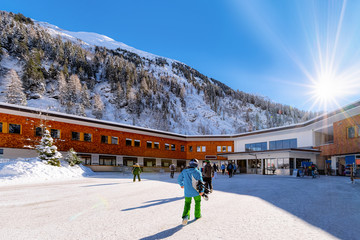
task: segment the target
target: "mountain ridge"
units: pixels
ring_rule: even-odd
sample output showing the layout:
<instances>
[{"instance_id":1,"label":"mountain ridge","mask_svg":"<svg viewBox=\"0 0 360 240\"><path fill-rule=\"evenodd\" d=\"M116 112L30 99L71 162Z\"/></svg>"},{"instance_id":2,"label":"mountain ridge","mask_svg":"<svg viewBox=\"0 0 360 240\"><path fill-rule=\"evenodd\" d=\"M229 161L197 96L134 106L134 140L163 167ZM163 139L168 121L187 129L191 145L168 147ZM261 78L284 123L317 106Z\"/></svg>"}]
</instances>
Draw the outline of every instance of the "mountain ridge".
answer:
<instances>
[{"instance_id":1,"label":"mountain ridge","mask_svg":"<svg viewBox=\"0 0 360 240\"><path fill-rule=\"evenodd\" d=\"M47 23L35 21L22 15L0 11L1 34L0 39L0 101L31 106L38 106L56 111L85 116L144 127L190 135L233 134L302 122L314 117L314 113L302 111L287 105L275 103L264 97L233 90L224 83L204 75L195 69L179 61L138 50L101 34L82 32L71 32ZM95 46L90 43L112 44L112 49L102 46ZM21 92L14 93L8 92L15 87L23 88ZM78 41L77 35L83 38Z\"/></svg>"}]
</instances>

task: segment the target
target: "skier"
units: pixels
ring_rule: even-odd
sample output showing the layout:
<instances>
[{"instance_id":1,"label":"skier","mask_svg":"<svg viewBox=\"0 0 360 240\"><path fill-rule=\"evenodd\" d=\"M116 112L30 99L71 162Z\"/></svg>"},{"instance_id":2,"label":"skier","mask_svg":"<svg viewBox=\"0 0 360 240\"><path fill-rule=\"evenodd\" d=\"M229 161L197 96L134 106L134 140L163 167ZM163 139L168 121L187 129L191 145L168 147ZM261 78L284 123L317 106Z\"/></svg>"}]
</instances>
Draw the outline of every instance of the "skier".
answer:
<instances>
[{"instance_id":1,"label":"skier","mask_svg":"<svg viewBox=\"0 0 360 240\"><path fill-rule=\"evenodd\" d=\"M204 168L204 177L203 177L205 184L205 188L206 186L209 190L210 188L210 194L213 190L212 182L212 178L214 175L214 170L212 166L211 165L209 160L205 160L206 164Z\"/></svg>"},{"instance_id":2,"label":"skier","mask_svg":"<svg viewBox=\"0 0 360 240\"><path fill-rule=\"evenodd\" d=\"M137 175L139 181L141 181L140 177L141 169L139 164L137 163L136 162L133 166L132 172L134 176L133 178L133 182L135 182L136 178Z\"/></svg>"},{"instance_id":3,"label":"skier","mask_svg":"<svg viewBox=\"0 0 360 240\"><path fill-rule=\"evenodd\" d=\"M173 163L169 166L170 170L170 177L173 178L174 178L174 173L176 169L175 165Z\"/></svg>"},{"instance_id":4,"label":"skier","mask_svg":"<svg viewBox=\"0 0 360 240\"><path fill-rule=\"evenodd\" d=\"M185 189L184 190L185 201L184 210L182 216L182 224L185 226L190 218L190 210L192 198L194 198L195 202L195 219L201 218L201 195L203 195L204 188L199 193L196 189L196 185L198 182L203 180L200 172L197 167L199 163L197 159L192 159L189 164L189 167L183 170L178 177L178 182L180 186Z\"/></svg>"}]
</instances>

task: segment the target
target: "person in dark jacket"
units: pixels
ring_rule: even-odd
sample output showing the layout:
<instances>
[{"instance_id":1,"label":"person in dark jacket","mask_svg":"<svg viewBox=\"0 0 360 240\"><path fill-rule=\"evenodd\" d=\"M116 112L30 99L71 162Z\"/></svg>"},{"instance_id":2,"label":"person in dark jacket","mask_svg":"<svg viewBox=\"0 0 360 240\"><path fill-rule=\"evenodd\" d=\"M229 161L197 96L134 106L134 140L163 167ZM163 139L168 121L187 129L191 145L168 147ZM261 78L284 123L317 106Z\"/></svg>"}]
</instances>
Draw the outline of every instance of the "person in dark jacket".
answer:
<instances>
[{"instance_id":1,"label":"person in dark jacket","mask_svg":"<svg viewBox=\"0 0 360 240\"><path fill-rule=\"evenodd\" d=\"M217 177L217 171L219 170L217 165L214 163L213 166L214 175L214 179L218 178Z\"/></svg>"},{"instance_id":2,"label":"person in dark jacket","mask_svg":"<svg viewBox=\"0 0 360 240\"><path fill-rule=\"evenodd\" d=\"M141 169L139 164L137 163L136 162L134 166L133 164L132 174L133 172L133 182L135 182L136 178L137 175L139 181L141 181L140 177Z\"/></svg>"},{"instance_id":3,"label":"person in dark jacket","mask_svg":"<svg viewBox=\"0 0 360 240\"><path fill-rule=\"evenodd\" d=\"M174 164L173 163L169 166L170 170L170 177L173 178L174 178L174 174L176 170L176 168Z\"/></svg>"},{"instance_id":4,"label":"person in dark jacket","mask_svg":"<svg viewBox=\"0 0 360 240\"><path fill-rule=\"evenodd\" d=\"M227 167L228 172L229 174L229 178L231 178L233 173L233 166L231 162L230 162Z\"/></svg>"},{"instance_id":5,"label":"person in dark jacket","mask_svg":"<svg viewBox=\"0 0 360 240\"><path fill-rule=\"evenodd\" d=\"M178 177L178 182L180 186L184 189L185 203L183 212L182 217L182 224L185 226L190 218L190 210L192 198L194 198L195 202L195 219L201 218L201 195L203 195L203 189L200 193L196 190L196 186L199 180L203 181L201 173L197 167L199 163L197 159L192 159L189 164L189 167L183 170Z\"/></svg>"},{"instance_id":6,"label":"person in dark jacket","mask_svg":"<svg viewBox=\"0 0 360 240\"><path fill-rule=\"evenodd\" d=\"M214 177L214 170L212 166L211 165L209 160L205 160L206 164L204 168L204 175L203 179L205 183L205 187L207 187L210 191L211 192L213 191L212 180L213 175Z\"/></svg>"}]
</instances>

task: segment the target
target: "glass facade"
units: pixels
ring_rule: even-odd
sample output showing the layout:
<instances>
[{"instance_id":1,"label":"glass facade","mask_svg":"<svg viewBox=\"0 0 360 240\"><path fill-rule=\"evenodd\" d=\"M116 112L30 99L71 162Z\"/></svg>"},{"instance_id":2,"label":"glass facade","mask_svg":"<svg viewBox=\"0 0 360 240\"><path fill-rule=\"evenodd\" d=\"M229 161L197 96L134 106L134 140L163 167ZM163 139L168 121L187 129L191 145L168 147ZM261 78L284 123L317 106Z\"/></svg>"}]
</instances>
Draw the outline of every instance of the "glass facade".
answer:
<instances>
[{"instance_id":1,"label":"glass facade","mask_svg":"<svg viewBox=\"0 0 360 240\"><path fill-rule=\"evenodd\" d=\"M261 142L257 143L245 144L245 151L263 151L267 150L267 142Z\"/></svg>"},{"instance_id":2,"label":"glass facade","mask_svg":"<svg viewBox=\"0 0 360 240\"><path fill-rule=\"evenodd\" d=\"M287 140L283 140L271 141L269 143L269 150L287 149L292 148L297 148L297 139L285 139Z\"/></svg>"}]
</instances>

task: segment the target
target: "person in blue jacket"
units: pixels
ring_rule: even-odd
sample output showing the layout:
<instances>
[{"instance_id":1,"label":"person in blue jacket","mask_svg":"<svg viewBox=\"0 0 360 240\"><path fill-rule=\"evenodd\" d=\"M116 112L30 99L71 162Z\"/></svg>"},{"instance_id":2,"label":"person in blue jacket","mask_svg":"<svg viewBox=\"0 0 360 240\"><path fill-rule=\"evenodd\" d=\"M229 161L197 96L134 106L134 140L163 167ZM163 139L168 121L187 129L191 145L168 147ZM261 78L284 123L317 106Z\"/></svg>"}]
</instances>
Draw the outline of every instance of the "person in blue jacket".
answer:
<instances>
[{"instance_id":1,"label":"person in blue jacket","mask_svg":"<svg viewBox=\"0 0 360 240\"><path fill-rule=\"evenodd\" d=\"M203 181L201 173L197 167L199 163L197 159L191 159L188 167L183 170L178 177L178 182L180 186L184 189L185 202L184 209L182 216L183 221L181 222L185 226L190 218L190 210L192 198L194 198L195 202L195 219L201 218L201 195L203 195L203 191L199 193L196 189L196 185L199 180Z\"/></svg>"}]
</instances>

